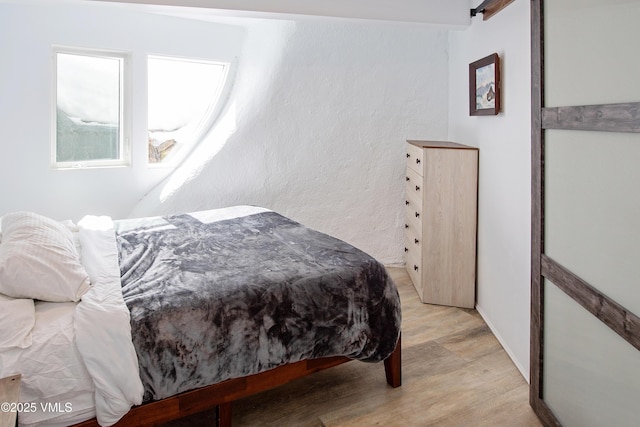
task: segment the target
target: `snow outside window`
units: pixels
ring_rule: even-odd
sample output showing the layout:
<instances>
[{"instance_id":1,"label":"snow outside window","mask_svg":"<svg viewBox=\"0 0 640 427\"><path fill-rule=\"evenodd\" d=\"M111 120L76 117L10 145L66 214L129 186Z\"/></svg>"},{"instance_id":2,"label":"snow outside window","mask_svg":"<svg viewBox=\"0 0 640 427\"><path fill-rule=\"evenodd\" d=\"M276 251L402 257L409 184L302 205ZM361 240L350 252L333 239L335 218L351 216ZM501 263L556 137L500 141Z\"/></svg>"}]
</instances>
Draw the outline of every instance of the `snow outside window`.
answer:
<instances>
[{"instance_id":1,"label":"snow outside window","mask_svg":"<svg viewBox=\"0 0 640 427\"><path fill-rule=\"evenodd\" d=\"M57 168L127 165L129 161L129 142L128 119L125 109L126 90L125 81L125 72L128 61L126 54L82 49L54 48L54 96L52 164Z\"/></svg>"},{"instance_id":2,"label":"snow outside window","mask_svg":"<svg viewBox=\"0 0 640 427\"><path fill-rule=\"evenodd\" d=\"M166 164L174 164L176 160L181 158L202 138L213 122L219 98L226 79L229 64L202 60L155 56L148 56L148 162L153 165Z\"/></svg>"}]
</instances>

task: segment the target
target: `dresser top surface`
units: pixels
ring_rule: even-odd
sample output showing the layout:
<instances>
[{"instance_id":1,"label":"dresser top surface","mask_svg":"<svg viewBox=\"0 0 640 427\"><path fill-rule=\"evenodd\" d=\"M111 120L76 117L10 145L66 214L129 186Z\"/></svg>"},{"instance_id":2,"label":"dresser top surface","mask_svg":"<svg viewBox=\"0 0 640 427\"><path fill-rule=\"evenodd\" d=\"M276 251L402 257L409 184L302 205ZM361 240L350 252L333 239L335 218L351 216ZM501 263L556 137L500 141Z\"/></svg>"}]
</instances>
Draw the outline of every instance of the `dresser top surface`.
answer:
<instances>
[{"instance_id":1,"label":"dresser top surface","mask_svg":"<svg viewBox=\"0 0 640 427\"><path fill-rule=\"evenodd\" d=\"M457 143L446 141L438 141L416 140L407 140L407 142L413 145L417 146L421 148L436 148L459 149L465 149L478 150L478 148Z\"/></svg>"}]
</instances>

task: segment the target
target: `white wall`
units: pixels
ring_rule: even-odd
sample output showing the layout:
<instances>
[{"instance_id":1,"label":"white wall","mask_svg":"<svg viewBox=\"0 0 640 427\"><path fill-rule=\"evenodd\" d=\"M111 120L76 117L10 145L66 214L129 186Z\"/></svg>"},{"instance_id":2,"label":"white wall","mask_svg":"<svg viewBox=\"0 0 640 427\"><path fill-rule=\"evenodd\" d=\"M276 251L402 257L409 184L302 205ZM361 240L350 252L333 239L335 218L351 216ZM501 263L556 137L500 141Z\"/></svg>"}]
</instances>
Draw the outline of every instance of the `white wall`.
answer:
<instances>
[{"instance_id":1,"label":"white wall","mask_svg":"<svg viewBox=\"0 0 640 427\"><path fill-rule=\"evenodd\" d=\"M480 147L478 236L478 280L477 309L490 326L525 377L529 377L530 263L530 128L530 3L524 0L517 0L486 22L480 15L474 18L470 27L464 31L452 31L450 35L450 77L449 140ZM502 111L498 116L470 117L468 111L468 64L495 52L501 57L503 106Z\"/></svg>"},{"instance_id":2,"label":"white wall","mask_svg":"<svg viewBox=\"0 0 640 427\"><path fill-rule=\"evenodd\" d=\"M133 216L238 204L257 204L276 210L306 224L350 242L388 264L403 264L402 236L405 164L405 140L412 137L446 138L448 73L447 32L384 24L270 20L251 27L239 64L235 87L222 119L192 158L142 200L133 212Z\"/></svg>"},{"instance_id":3,"label":"white wall","mask_svg":"<svg viewBox=\"0 0 640 427\"><path fill-rule=\"evenodd\" d=\"M31 210L59 219L69 218L76 220L89 213L124 217L142 195L170 171L166 169L148 169L146 163L146 54L182 55L233 62L243 44L245 31L242 27L209 24L136 13L126 13L93 5L50 4L31 2L24 4L0 3L0 55L2 62L0 69L0 121L2 154L0 160L0 213L19 210ZM84 170L54 170L50 168L51 150L52 96L53 79L52 48L53 44L119 50L131 53L133 73L133 167Z\"/></svg>"},{"instance_id":4,"label":"white wall","mask_svg":"<svg viewBox=\"0 0 640 427\"><path fill-rule=\"evenodd\" d=\"M16 210L32 210L60 219L78 219L88 213L111 215L116 218L220 207L240 203L264 205L360 247L387 264L402 264L402 230L405 140L409 138L446 138L448 115L448 32L419 26L348 21L312 20L289 21L234 18L232 26L122 10L97 3L42 5L0 2L0 40L13 40L0 45L0 118L3 130L0 163L0 213ZM132 168L56 171L50 169L51 45L56 43L133 51L135 72L134 127L134 163ZM146 53L237 59L236 79L221 119L191 157L175 171L146 168L144 57Z\"/></svg>"}]
</instances>

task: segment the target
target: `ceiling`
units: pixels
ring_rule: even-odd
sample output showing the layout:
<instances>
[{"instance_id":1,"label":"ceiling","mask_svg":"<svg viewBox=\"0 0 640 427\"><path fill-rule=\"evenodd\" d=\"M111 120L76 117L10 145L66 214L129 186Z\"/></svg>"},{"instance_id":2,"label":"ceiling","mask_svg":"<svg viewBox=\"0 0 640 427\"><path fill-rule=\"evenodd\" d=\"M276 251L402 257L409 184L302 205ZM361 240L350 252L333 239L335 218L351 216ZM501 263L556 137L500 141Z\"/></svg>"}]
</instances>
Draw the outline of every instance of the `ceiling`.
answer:
<instances>
[{"instance_id":1,"label":"ceiling","mask_svg":"<svg viewBox=\"0 0 640 427\"><path fill-rule=\"evenodd\" d=\"M450 28L466 28L470 23L471 0L321 0L272 0L268 1L260 0L81 0L87 1L116 4L123 6L140 8L157 13L169 14L194 19L213 20L222 16L238 16L264 18L323 17L350 19L365 19L369 20L432 25Z\"/></svg>"}]
</instances>

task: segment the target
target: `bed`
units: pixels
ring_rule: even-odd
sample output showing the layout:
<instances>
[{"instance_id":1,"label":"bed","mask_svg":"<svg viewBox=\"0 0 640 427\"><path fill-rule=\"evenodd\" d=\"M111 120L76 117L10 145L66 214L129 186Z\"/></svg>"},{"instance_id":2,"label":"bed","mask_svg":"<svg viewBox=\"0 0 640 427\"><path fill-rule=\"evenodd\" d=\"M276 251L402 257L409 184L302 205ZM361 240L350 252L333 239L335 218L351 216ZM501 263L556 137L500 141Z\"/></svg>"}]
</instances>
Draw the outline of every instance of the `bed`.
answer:
<instances>
[{"instance_id":1,"label":"bed","mask_svg":"<svg viewBox=\"0 0 640 427\"><path fill-rule=\"evenodd\" d=\"M8 307L1 327L18 336L0 345L0 376L22 373L21 408L18 418L21 425L152 425L217 406L220 425L230 425L232 401L349 360L384 363L387 381L394 388L401 384L400 329L401 311L397 289L383 266L369 255L342 241L309 228L271 210L247 205L185 214L114 221L107 217L87 216L76 224L58 222L30 213L16 213L3 216L0 246L0 307ZM20 334L8 325L19 315L24 317Z\"/></svg>"}]
</instances>

